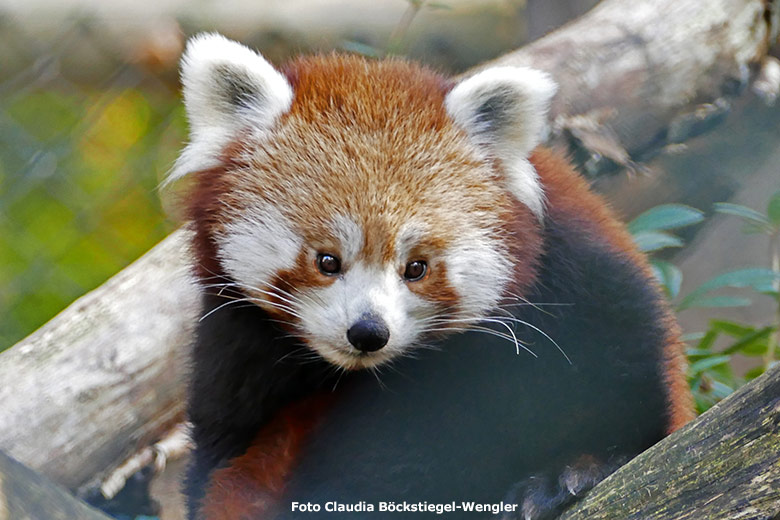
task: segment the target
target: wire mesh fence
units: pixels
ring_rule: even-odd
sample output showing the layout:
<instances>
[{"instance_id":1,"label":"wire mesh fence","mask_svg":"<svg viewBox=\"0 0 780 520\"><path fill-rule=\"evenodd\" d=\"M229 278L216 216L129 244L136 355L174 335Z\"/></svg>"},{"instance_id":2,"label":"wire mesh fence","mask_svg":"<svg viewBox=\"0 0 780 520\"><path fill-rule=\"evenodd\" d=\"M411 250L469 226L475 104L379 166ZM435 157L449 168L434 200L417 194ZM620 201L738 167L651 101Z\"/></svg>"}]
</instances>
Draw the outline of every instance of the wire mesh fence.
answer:
<instances>
[{"instance_id":1,"label":"wire mesh fence","mask_svg":"<svg viewBox=\"0 0 780 520\"><path fill-rule=\"evenodd\" d=\"M112 43L111 36L87 20L75 18L65 21L46 38L6 18L0 18L0 209L0 350L7 348L37 328L80 295L97 286L155 244L174 227L164 216L156 189L160 179L172 163L186 132L175 74L170 70L161 71L140 59L133 63Z\"/></svg>"}]
</instances>

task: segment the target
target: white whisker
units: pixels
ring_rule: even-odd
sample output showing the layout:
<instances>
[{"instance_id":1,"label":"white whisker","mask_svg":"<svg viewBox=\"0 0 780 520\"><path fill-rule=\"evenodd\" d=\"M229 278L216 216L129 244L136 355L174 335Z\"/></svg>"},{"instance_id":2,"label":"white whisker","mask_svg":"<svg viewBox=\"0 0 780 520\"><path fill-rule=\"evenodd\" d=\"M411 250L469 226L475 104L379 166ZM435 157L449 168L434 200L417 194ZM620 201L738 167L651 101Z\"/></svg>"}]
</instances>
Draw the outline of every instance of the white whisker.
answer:
<instances>
[{"instance_id":1,"label":"white whisker","mask_svg":"<svg viewBox=\"0 0 780 520\"><path fill-rule=\"evenodd\" d=\"M424 333L429 332L449 332L453 331L458 332L467 332L472 331L485 333L489 335L495 336L510 342L515 345L518 355L520 347L521 348L536 358L538 357L533 351L516 339L513 334L512 336L486 327L474 326L471 327L451 327L431 328L427 328L423 330Z\"/></svg>"},{"instance_id":2,"label":"white whisker","mask_svg":"<svg viewBox=\"0 0 780 520\"><path fill-rule=\"evenodd\" d=\"M573 363L565 352L556 341L545 332L541 329L532 324L520 319L513 317L509 318L502 318L527 326L543 335L547 339L556 346L556 347L570 365Z\"/></svg>"},{"instance_id":3,"label":"white whisker","mask_svg":"<svg viewBox=\"0 0 780 520\"><path fill-rule=\"evenodd\" d=\"M339 374L333 386L332 391L334 393L336 389L338 384L344 375L347 371L342 367L338 367L339 371Z\"/></svg>"},{"instance_id":4,"label":"white whisker","mask_svg":"<svg viewBox=\"0 0 780 520\"><path fill-rule=\"evenodd\" d=\"M227 302L218 306L211 310L200 318L198 322L201 322L208 317L219 310L229 305L248 301L244 299L234 299Z\"/></svg>"},{"instance_id":5,"label":"white whisker","mask_svg":"<svg viewBox=\"0 0 780 520\"><path fill-rule=\"evenodd\" d=\"M369 369L370 371L374 376L383 391L387 391L388 389L384 383L382 382L380 377L378 368L375 366L370 366Z\"/></svg>"}]
</instances>

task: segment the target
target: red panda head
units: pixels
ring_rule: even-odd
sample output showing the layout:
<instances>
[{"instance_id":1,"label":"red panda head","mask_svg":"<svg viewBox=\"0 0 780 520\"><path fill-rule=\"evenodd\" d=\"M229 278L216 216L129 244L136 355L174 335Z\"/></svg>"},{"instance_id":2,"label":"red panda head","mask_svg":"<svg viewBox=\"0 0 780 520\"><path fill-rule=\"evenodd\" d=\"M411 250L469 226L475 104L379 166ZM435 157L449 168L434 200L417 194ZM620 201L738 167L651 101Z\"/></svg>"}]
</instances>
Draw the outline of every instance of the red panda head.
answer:
<instances>
[{"instance_id":1,"label":"red panda head","mask_svg":"<svg viewBox=\"0 0 780 520\"><path fill-rule=\"evenodd\" d=\"M195 175L195 186L188 203L196 234L195 247L202 280L207 284L215 276L283 322L311 348L333 364L349 369L373 366L410 351L433 333L467 328L491 313L509 290L521 291L531 283L540 247L538 230L544 209L544 193L528 156L540 139L555 84L543 73L525 68L488 68L456 84L422 67L399 60L372 61L360 57L336 55L298 59L279 72L254 51L217 35L202 35L190 40L182 64L183 93L192 133L169 179Z\"/></svg>"}]
</instances>

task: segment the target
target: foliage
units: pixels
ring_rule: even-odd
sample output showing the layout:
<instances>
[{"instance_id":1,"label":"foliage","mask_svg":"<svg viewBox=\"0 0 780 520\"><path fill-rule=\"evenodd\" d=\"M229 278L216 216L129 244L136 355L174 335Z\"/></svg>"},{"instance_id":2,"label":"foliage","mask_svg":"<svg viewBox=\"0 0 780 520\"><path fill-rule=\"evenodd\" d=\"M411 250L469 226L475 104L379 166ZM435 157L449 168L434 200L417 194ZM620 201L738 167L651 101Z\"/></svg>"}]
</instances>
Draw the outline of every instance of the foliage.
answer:
<instances>
[{"instance_id":1,"label":"foliage","mask_svg":"<svg viewBox=\"0 0 780 520\"><path fill-rule=\"evenodd\" d=\"M698 410L703 412L735 390L739 386L763 373L777 358L777 344L780 325L780 190L771 197L764 213L737 204L719 203L713 208L716 212L739 217L745 224L744 233L764 233L770 237L770 267L749 267L723 273L707 281L684 296L679 295L683 277L680 269L670 262L651 257L650 262L655 274L677 312L695 308L727 308L753 305L760 294L772 298L777 313L771 323L757 326L730 320L711 319L706 331L684 335L688 345L689 379ZM671 231L699 223L705 218L701 211L682 205L668 204L655 207L640 215L629 224L629 229L640 249L648 254L672 247L682 247L683 241ZM742 376L735 375L731 362L734 355L762 358L761 362ZM719 293L728 288L740 290L739 295Z\"/></svg>"},{"instance_id":2,"label":"foliage","mask_svg":"<svg viewBox=\"0 0 780 520\"><path fill-rule=\"evenodd\" d=\"M171 230L158 203L157 185L161 174L168 169L184 136L184 120L175 91L118 86L103 90L65 87L53 89L31 88L3 97L0 101L0 288L0 351L31 332L78 297L97 286L147 250Z\"/></svg>"},{"instance_id":3,"label":"foliage","mask_svg":"<svg viewBox=\"0 0 780 520\"><path fill-rule=\"evenodd\" d=\"M676 204L665 204L653 208L635 218L628 226L640 250L648 254L671 247L682 247L684 243L680 238L672 234L670 231L699 223L705 218L701 211L687 206ZM677 298L682 281L682 273L674 264L651 257L651 265L657 277L671 299Z\"/></svg>"}]
</instances>

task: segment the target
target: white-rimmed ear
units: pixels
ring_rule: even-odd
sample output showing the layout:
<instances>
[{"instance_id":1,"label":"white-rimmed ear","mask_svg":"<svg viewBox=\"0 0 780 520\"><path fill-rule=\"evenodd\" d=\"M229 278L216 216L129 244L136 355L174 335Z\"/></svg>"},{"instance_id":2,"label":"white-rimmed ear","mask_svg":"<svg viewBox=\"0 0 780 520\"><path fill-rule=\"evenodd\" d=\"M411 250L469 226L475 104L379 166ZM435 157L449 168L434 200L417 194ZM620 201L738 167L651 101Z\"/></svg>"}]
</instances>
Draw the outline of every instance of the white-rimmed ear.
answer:
<instances>
[{"instance_id":1,"label":"white-rimmed ear","mask_svg":"<svg viewBox=\"0 0 780 520\"><path fill-rule=\"evenodd\" d=\"M500 160L507 176L508 187L515 196L541 218L544 210L544 195L537 174L527 158L530 153L542 140L547 127L547 112L551 100L558 88L550 76L543 72L525 67L495 67L483 70L457 84L447 95L445 105L450 117L467 132L473 141L491 157Z\"/></svg>"},{"instance_id":2,"label":"white-rimmed ear","mask_svg":"<svg viewBox=\"0 0 780 520\"><path fill-rule=\"evenodd\" d=\"M220 154L226 145L242 131L261 133L270 128L279 116L289 110L293 96L292 88L286 78L276 70L259 54L240 44L217 34L201 34L192 38L188 43L181 62L181 76L183 87L184 101L190 128L190 141L178 159L166 182L174 181L190 172L216 166Z\"/></svg>"}]
</instances>

